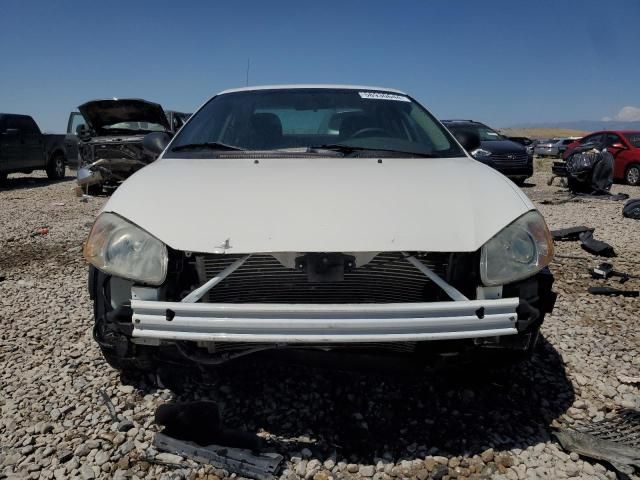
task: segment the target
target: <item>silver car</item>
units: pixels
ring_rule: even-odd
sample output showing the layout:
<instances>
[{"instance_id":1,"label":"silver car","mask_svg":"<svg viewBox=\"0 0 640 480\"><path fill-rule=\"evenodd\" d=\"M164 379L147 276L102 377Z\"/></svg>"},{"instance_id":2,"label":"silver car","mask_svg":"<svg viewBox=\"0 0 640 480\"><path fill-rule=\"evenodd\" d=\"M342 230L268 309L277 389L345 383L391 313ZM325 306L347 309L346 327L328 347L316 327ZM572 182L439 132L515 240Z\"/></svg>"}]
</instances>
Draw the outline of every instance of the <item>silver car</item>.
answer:
<instances>
[{"instance_id":1,"label":"silver car","mask_svg":"<svg viewBox=\"0 0 640 480\"><path fill-rule=\"evenodd\" d=\"M569 145L581 137L567 137L565 138L556 138L542 142L535 146L534 151L534 155L542 157L555 157L562 158L563 153L564 153Z\"/></svg>"}]
</instances>

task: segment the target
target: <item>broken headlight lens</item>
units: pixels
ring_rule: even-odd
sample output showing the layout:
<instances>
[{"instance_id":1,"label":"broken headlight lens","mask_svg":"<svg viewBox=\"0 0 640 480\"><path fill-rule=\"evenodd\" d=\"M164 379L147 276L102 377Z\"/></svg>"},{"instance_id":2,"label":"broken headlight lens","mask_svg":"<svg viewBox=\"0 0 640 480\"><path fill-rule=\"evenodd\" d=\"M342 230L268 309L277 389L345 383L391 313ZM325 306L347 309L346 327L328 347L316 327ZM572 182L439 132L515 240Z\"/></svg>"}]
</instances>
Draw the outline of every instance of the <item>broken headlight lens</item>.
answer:
<instances>
[{"instance_id":1,"label":"broken headlight lens","mask_svg":"<svg viewBox=\"0 0 640 480\"><path fill-rule=\"evenodd\" d=\"M168 259L167 248L162 242L135 225L112 213L102 213L94 224L84 247L84 255L88 262L104 272L127 279L153 285L160 285L166 278Z\"/></svg>"},{"instance_id":2,"label":"broken headlight lens","mask_svg":"<svg viewBox=\"0 0 640 480\"><path fill-rule=\"evenodd\" d=\"M502 285L530 277L549 264L553 255L553 240L542 216L538 211L532 210L520 217L488 241L481 249L481 256L480 271L483 284L487 286Z\"/></svg>"}]
</instances>

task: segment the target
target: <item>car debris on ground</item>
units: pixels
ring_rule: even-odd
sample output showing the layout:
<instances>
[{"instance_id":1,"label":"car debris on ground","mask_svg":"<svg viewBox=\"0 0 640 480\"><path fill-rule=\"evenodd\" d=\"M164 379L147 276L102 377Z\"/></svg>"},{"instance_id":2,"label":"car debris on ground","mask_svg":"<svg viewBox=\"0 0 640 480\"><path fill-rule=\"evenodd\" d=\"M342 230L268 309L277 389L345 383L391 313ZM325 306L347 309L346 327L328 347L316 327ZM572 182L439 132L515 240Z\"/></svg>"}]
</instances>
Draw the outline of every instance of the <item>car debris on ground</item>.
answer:
<instances>
[{"instance_id":1,"label":"car debris on ground","mask_svg":"<svg viewBox=\"0 0 640 480\"><path fill-rule=\"evenodd\" d=\"M616 413L611 419L574 427L559 429L553 433L564 449L570 452L574 452L584 457L606 462L612 466L618 473L618 478L628 479L633 477L635 473L640 473L640 410L624 409Z\"/></svg>"},{"instance_id":2,"label":"car debris on ground","mask_svg":"<svg viewBox=\"0 0 640 480\"><path fill-rule=\"evenodd\" d=\"M254 478L258 480L271 480L276 478L283 461L282 455L274 453L255 454L247 450L213 444L202 446L192 442L177 439L159 432L155 437L153 444L159 450L166 451L179 457L185 457L238 475L247 478Z\"/></svg>"},{"instance_id":3,"label":"car debris on ground","mask_svg":"<svg viewBox=\"0 0 640 480\"><path fill-rule=\"evenodd\" d=\"M627 282L631 278L640 278L640 276L636 275L632 275L622 272L616 271L611 263L604 262L596 267L589 269L589 272L593 278L600 279L617 278L618 283L623 283Z\"/></svg>"},{"instance_id":4,"label":"car debris on ground","mask_svg":"<svg viewBox=\"0 0 640 480\"><path fill-rule=\"evenodd\" d=\"M611 287L592 286L588 288L588 292L595 295L608 295L630 297L640 297L640 291L636 290L623 290Z\"/></svg>"},{"instance_id":5,"label":"car debris on ground","mask_svg":"<svg viewBox=\"0 0 640 480\"><path fill-rule=\"evenodd\" d=\"M612 245L600 240L595 239L593 236L593 231L588 231L580 234L579 237L581 247L586 251L595 255L605 257L615 257L616 255L615 251Z\"/></svg>"},{"instance_id":6,"label":"car debris on ground","mask_svg":"<svg viewBox=\"0 0 640 480\"><path fill-rule=\"evenodd\" d=\"M626 202L623 208L623 216L628 218L640 220L640 198L634 198L636 199L631 199Z\"/></svg>"},{"instance_id":7,"label":"car debris on ground","mask_svg":"<svg viewBox=\"0 0 640 480\"><path fill-rule=\"evenodd\" d=\"M616 255L614 248L609 244L603 241L598 240L593 237L594 231L596 229L582 226L553 230L550 232L554 241L574 241L579 240L582 248L586 251L594 255L606 257L615 257Z\"/></svg>"}]
</instances>

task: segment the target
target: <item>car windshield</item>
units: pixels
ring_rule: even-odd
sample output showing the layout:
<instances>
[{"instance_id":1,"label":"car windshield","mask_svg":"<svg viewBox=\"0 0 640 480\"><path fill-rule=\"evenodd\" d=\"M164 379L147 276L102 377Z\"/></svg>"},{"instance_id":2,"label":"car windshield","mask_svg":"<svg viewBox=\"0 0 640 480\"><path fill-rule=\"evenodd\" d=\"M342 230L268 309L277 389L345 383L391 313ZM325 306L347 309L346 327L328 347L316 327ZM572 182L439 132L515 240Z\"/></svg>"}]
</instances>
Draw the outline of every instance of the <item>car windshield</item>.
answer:
<instances>
[{"instance_id":1,"label":"car windshield","mask_svg":"<svg viewBox=\"0 0 640 480\"><path fill-rule=\"evenodd\" d=\"M640 132L635 132L631 133L625 133L624 135L628 142L632 144L635 147L640 148Z\"/></svg>"},{"instance_id":2,"label":"car windshield","mask_svg":"<svg viewBox=\"0 0 640 480\"><path fill-rule=\"evenodd\" d=\"M137 130L146 131L165 131L165 127L159 124L146 122L121 122L116 124L106 125L100 128L107 130L130 130L139 131Z\"/></svg>"},{"instance_id":3,"label":"car windshield","mask_svg":"<svg viewBox=\"0 0 640 480\"><path fill-rule=\"evenodd\" d=\"M481 141L490 141L505 140L499 133L484 125L478 124L458 124L450 123L446 125L452 132L465 131L470 131L478 135Z\"/></svg>"},{"instance_id":4,"label":"car windshield","mask_svg":"<svg viewBox=\"0 0 640 480\"><path fill-rule=\"evenodd\" d=\"M208 102L177 135L165 157L193 156L195 150L199 156L214 156L230 149L258 151L314 151L324 148L335 149L344 155L377 156L386 151L386 156L401 156L405 154L444 157L464 156L463 152L447 131L422 107L405 95L378 91L349 89L309 88L242 91L219 95ZM243 152L233 152L239 156Z\"/></svg>"}]
</instances>

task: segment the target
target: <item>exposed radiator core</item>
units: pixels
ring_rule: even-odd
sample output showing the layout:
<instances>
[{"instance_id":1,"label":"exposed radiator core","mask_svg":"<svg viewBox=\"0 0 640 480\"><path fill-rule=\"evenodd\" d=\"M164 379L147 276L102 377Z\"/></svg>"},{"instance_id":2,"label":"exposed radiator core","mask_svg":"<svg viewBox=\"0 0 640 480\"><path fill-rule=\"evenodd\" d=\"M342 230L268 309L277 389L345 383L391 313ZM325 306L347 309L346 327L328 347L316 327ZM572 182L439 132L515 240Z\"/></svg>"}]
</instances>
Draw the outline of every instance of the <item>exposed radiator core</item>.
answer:
<instances>
[{"instance_id":1,"label":"exposed radiator core","mask_svg":"<svg viewBox=\"0 0 640 480\"><path fill-rule=\"evenodd\" d=\"M332 282L312 283L305 272L285 267L273 256L266 254L254 254L242 266L223 281L214 287L203 300L210 302L239 303L374 303L425 302L425 286L430 283L423 273L407 262L399 252L387 252L379 254L368 263L344 274L344 280ZM203 256L201 264L201 273L204 279L210 279L243 255L212 255ZM448 254L420 254L421 261L442 277L446 277Z\"/></svg>"}]
</instances>

